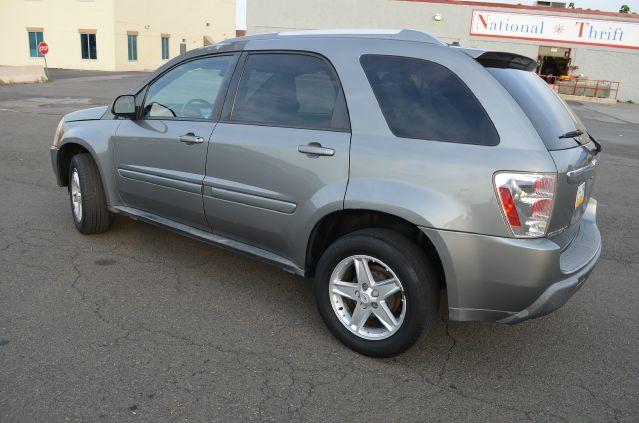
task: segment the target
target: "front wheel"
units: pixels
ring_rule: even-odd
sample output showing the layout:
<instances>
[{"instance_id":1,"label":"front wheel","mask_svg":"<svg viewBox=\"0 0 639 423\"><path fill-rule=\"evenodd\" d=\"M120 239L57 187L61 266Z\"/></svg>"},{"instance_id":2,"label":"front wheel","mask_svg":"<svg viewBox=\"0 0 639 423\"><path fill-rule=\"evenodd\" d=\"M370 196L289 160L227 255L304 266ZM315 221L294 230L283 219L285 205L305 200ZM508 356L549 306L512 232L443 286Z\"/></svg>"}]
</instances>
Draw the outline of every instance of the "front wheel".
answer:
<instances>
[{"instance_id":1,"label":"front wheel","mask_svg":"<svg viewBox=\"0 0 639 423\"><path fill-rule=\"evenodd\" d=\"M439 304L439 285L427 256L411 241L398 233L384 229L366 229L349 234L335 241L323 254L318 264L315 285L316 302L323 319L331 332L348 347L363 354L376 357L388 357L396 355L408 349L424 334L430 330L437 315Z\"/></svg>"},{"instance_id":2,"label":"front wheel","mask_svg":"<svg viewBox=\"0 0 639 423\"><path fill-rule=\"evenodd\" d=\"M76 227L82 234L89 234L105 232L110 228L113 218L108 209L106 199L99 172L95 163L89 154L84 153L73 156L69 169L69 179L68 183L70 202L73 219Z\"/></svg>"}]
</instances>

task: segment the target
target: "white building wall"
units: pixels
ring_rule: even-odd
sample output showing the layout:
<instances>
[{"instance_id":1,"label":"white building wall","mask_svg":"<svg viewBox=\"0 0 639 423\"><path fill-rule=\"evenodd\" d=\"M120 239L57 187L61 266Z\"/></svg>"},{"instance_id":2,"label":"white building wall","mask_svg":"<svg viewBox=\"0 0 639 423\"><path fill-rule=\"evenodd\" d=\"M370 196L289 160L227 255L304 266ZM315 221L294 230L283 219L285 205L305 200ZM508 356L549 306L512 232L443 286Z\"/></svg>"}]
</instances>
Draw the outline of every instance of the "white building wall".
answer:
<instances>
[{"instance_id":1,"label":"white building wall","mask_svg":"<svg viewBox=\"0 0 639 423\"><path fill-rule=\"evenodd\" d=\"M27 65L40 65L44 63L42 58L29 56L28 28L43 28L44 41L51 47L47 59L49 67L56 68L103 70L153 70L163 63L161 52L161 34L169 34L170 59L180 54L180 43L185 42L187 50L203 46L205 36L214 42L235 36L235 0L190 0L183 2L172 0L0 0L0 65L20 66ZM97 60L81 59L80 29L87 29L96 32ZM138 61L128 61L128 50L127 31L136 32L138 36Z\"/></svg>"},{"instance_id":2,"label":"white building wall","mask_svg":"<svg viewBox=\"0 0 639 423\"><path fill-rule=\"evenodd\" d=\"M473 9L528 13L531 11L503 7L496 7L428 2L384 0L247 0L247 35L254 34L294 30L340 28L407 28L430 32L446 42L458 41L462 46L518 53L536 59L540 45L571 48L572 65L579 65L579 72L591 78L621 82L619 100L639 101L639 50L599 47L556 42L545 42L481 37L469 35ZM556 15L559 11L555 10L535 10L531 13ZM437 22L432 18L438 13L443 19ZM603 17L583 14L583 17L600 19ZM605 16L608 21L617 18Z\"/></svg>"}]
</instances>

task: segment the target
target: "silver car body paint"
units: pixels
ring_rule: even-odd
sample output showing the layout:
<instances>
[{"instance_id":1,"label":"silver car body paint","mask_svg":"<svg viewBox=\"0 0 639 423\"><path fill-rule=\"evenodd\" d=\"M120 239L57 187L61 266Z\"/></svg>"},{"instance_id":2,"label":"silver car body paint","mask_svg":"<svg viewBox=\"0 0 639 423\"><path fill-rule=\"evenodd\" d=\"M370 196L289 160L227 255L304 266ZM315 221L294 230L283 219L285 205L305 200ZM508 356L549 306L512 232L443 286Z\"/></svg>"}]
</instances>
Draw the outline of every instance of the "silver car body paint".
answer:
<instances>
[{"instance_id":1,"label":"silver car body paint","mask_svg":"<svg viewBox=\"0 0 639 423\"><path fill-rule=\"evenodd\" d=\"M413 31L345 34L334 32L270 34L225 41L214 46L194 50L165 64L131 91L141 106L146 86L165 71L190 58L233 52L241 66L242 51L286 51L307 52L324 58L333 66L341 84L350 117L350 132L286 128L251 125L214 120L207 122L120 119L102 107L67 114L61 134L51 153L59 184L65 184L57 158L67 145L78 144L89 151L99 168L111 209L228 248L261 258L298 274L305 274L308 242L315 227L328 214L342 210L373 210L396 216L420 228L436 248L443 264L448 293L449 314L452 320L490 320L511 323L552 311L548 302L529 310L538 298L549 298L560 306L556 292L573 292L564 287L578 275L590 273L597 260L602 243L595 223L596 203L593 198L580 216L572 217L575 183L587 180L587 198L592 191L593 169L570 181L565 173L588 164L594 155L592 145L549 152L530 119L501 83L474 59L482 51L451 48L430 36ZM363 54L394 55L424 59L441 64L461 78L481 103L498 131L500 142L496 147L398 138L390 131L359 60ZM558 196L551 223L554 236L540 239L515 239L502 215L493 184L493 175L500 171L559 173ZM298 153L298 147L316 142L335 151L333 156L311 156ZM188 145L175 139L189 131L205 139L201 144ZM566 259L576 265L566 269Z\"/></svg>"}]
</instances>

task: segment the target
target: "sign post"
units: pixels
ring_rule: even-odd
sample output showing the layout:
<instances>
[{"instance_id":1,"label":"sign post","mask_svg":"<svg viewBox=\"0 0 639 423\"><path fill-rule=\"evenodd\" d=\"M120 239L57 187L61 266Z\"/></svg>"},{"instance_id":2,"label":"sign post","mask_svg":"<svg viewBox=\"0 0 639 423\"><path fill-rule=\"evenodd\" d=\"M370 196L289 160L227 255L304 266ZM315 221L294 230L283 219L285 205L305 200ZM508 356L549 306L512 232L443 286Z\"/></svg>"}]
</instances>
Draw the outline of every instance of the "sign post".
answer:
<instances>
[{"instance_id":1,"label":"sign post","mask_svg":"<svg viewBox=\"0 0 639 423\"><path fill-rule=\"evenodd\" d=\"M45 74L49 79L48 65L47 67L46 55L48 54L49 50L48 44L43 41L38 44L38 50L43 56L45 64Z\"/></svg>"}]
</instances>

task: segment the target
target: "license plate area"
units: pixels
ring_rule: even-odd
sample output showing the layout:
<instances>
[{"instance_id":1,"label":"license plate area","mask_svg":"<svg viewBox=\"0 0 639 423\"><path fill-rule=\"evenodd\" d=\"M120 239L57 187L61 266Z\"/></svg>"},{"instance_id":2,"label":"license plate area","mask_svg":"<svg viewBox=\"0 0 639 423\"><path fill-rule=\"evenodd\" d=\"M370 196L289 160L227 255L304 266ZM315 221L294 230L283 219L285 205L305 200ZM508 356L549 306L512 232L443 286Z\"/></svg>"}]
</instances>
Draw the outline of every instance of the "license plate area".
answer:
<instances>
[{"instance_id":1,"label":"license plate area","mask_svg":"<svg viewBox=\"0 0 639 423\"><path fill-rule=\"evenodd\" d=\"M577 209L584 203L585 197L586 186L586 182L582 182L578 187L577 190L575 202L575 209Z\"/></svg>"}]
</instances>

